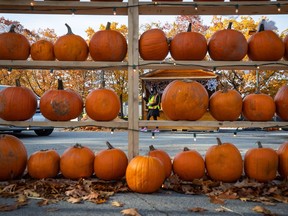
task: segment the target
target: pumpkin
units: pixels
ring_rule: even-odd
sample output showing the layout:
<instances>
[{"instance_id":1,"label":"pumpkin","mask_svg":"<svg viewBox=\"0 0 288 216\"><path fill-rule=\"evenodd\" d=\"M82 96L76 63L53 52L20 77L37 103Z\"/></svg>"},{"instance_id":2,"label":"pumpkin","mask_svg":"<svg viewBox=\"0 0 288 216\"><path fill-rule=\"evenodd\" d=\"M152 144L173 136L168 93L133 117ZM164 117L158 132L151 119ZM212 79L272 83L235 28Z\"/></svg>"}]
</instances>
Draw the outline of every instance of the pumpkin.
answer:
<instances>
[{"instance_id":1,"label":"pumpkin","mask_svg":"<svg viewBox=\"0 0 288 216\"><path fill-rule=\"evenodd\" d=\"M162 100L162 109L167 118L174 120L197 120L201 118L206 112L208 107L209 99L208 93L204 86L196 81L188 80L174 80L166 86L163 92L161 102Z\"/></svg>"},{"instance_id":2,"label":"pumpkin","mask_svg":"<svg viewBox=\"0 0 288 216\"><path fill-rule=\"evenodd\" d=\"M0 171L1 169L0 176L0 181L5 181L14 179L19 178L22 176L26 168L27 158L27 152L25 147L21 140L14 136L5 134L0 134Z\"/></svg>"},{"instance_id":3,"label":"pumpkin","mask_svg":"<svg viewBox=\"0 0 288 216\"><path fill-rule=\"evenodd\" d=\"M228 182L233 182L237 181L241 177L243 170L243 161L240 152L237 147L233 144L228 142L224 143L221 142L220 138L217 138L217 145L213 145L208 148L205 155L205 163L208 175L212 179L217 181Z\"/></svg>"},{"instance_id":4,"label":"pumpkin","mask_svg":"<svg viewBox=\"0 0 288 216\"><path fill-rule=\"evenodd\" d=\"M277 151L279 162L279 164L278 171L280 175L283 179L287 179L288 177L288 142L283 142L279 147Z\"/></svg>"},{"instance_id":5,"label":"pumpkin","mask_svg":"<svg viewBox=\"0 0 288 216\"><path fill-rule=\"evenodd\" d=\"M158 29L151 29L146 31L140 36L139 43L139 49L140 57L144 60L164 60L167 55L168 55L169 51L169 44L165 34L162 30Z\"/></svg>"},{"instance_id":6,"label":"pumpkin","mask_svg":"<svg viewBox=\"0 0 288 216\"><path fill-rule=\"evenodd\" d=\"M251 36L248 40L248 57L253 61L275 61L279 60L283 57L285 52L285 48L284 44L282 40L274 31L270 30L266 30L264 29L264 25L262 22L257 32Z\"/></svg>"},{"instance_id":7,"label":"pumpkin","mask_svg":"<svg viewBox=\"0 0 288 216\"><path fill-rule=\"evenodd\" d=\"M204 160L200 153L195 150L190 150L189 148L185 147L183 151L175 155L175 156L173 160L173 172L182 180L187 181L191 181L195 179L198 179L202 178L205 174L205 165Z\"/></svg>"},{"instance_id":8,"label":"pumpkin","mask_svg":"<svg viewBox=\"0 0 288 216\"><path fill-rule=\"evenodd\" d=\"M276 151L271 148L264 148L261 143L262 142L257 142L258 148L252 148L248 150L245 154L244 159L244 167L245 175L250 178L256 180L260 182L266 182L274 180L276 178L278 167L278 156Z\"/></svg>"},{"instance_id":9,"label":"pumpkin","mask_svg":"<svg viewBox=\"0 0 288 216\"><path fill-rule=\"evenodd\" d=\"M179 33L171 40L170 47L170 52L172 57L176 60L202 60L206 56L207 50L207 42L205 37L201 34L197 32L191 32L191 24L190 22L187 32L183 32Z\"/></svg>"},{"instance_id":10,"label":"pumpkin","mask_svg":"<svg viewBox=\"0 0 288 216\"><path fill-rule=\"evenodd\" d=\"M123 61L127 53L127 43L125 38L120 32L113 30L110 29L111 22L108 22L105 30L102 30L95 33L94 34L91 39L89 43L89 48L90 54L93 60L96 61Z\"/></svg>"},{"instance_id":11,"label":"pumpkin","mask_svg":"<svg viewBox=\"0 0 288 216\"><path fill-rule=\"evenodd\" d=\"M112 146L109 142L106 142L108 149L100 151L95 155L94 164L94 172L95 174L99 179L111 181L112 180L118 180L124 177L126 172L126 169L128 165L128 159L125 153L121 149L117 149Z\"/></svg>"},{"instance_id":12,"label":"pumpkin","mask_svg":"<svg viewBox=\"0 0 288 216\"><path fill-rule=\"evenodd\" d=\"M58 82L58 89L52 89L45 92L40 99L40 110L43 115L43 116L52 121L68 121L72 119L76 118L82 113L83 109L83 101L80 95L76 92L72 90L64 90L63 83L61 79L59 79Z\"/></svg>"},{"instance_id":13,"label":"pumpkin","mask_svg":"<svg viewBox=\"0 0 288 216\"><path fill-rule=\"evenodd\" d=\"M0 60L25 60L29 57L30 53L30 44L26 37L21 34L15 32L15 25L11 25L10 30L9 32L5 32L0 34L0 45L1 49L0 56Z\"/></svg>"},{"instance_id":14,"label":"pumpkin","mask_svg":"<svg viewBox=\"0 0 288 216\"><path fill-rule=\"evenodd\" d=\"M210 113L216 120L221 121L235 121L238 119L242 112L242 98L239 92L234 89L229 89L225 86L223 90L219 90L213 93L210 98L209 101L209 109Z\"/></svg>"},{"instance_id":15,"label":"pumpkin","mask_svg":"<svg viewBox=\"0 0 288 216\"><path fill-rule=\"evenodd\" d=\"M239 31L231 29L232 25L232 22L230 22L228 28L229 29L220 30L215 32L208 41L208 51L211 58L212 59L218 61L239 61L243 59L247 53L248 47L247 41L243 34Z\"/></svg>"},{"instance_id":16,"label":"pumpkin","mask_svg":"<svg viewBox=\"0 0 288 216\"><path fill-rule=\"evenodd\" d=\"M35 94L28 88L20 85L20 81L18 78L16 81L16 86L7 87L7 88L1 90L0 93L0 118L1 118L7 121L24 121L29 119L33 116L36 111L37 107L37 98Z\"/></svg>"},{"instance_id":17,"label":"pumpkin","mask_svg":"<svg viewBox=\"0 0 288 216\"><path fill-rule=\"evenodd\" d=\"M89 148L77 143L73 146L66 149L60 158L60 171L65 178L74 179L74 180L82 178L87 178L92 176L93 172L94 155L93 151Z\"/></svg>"},{"instance_id":18,"label":"pumpkin","mask_svg":"<svg viewBox=\"0 0 288 216\"><path fill-rule=\"evenodd\" d=\"M54 44L54 53L56 58L60 61L85 61L87 58L89 53L89 49L87 44L86 42L81 36L73 34L71 27L67 24L65 24L68 30L68 33L58 38Z\"/></svg>"},{"instance_id":19,"label":"pumpkin","mask_svg":"<svg viewBox=\"0 0 288 216\"><path fill-rule=\"evenodd\" d=\"M288 60L288 35L285 36L287 37L285 37L283 42L284 42L285 49L284 58L286 60Z\"/></svg>"},{"instance_id":20,"label":"pumpkin","mask_svg":"<svg viewBox=\"0 0 288 216\"><path fill-rule=\"evenodd\" d=\"M143 156L137 155L139 156L134 157L129 163L127 167L126 174L126 181L128 185L129 188L133 191L139 193L151 193L155 192L160 189L165 179L165 169L163 164L158 158L149 156Z\"/></svg>"},{"instance_id":21,"label":"pumpkin","mask_svg":"<svg viewBox=\"0 0 288 216\"><path fill-rule=\"evenodd\" d=\"M150 145L149 148L148 156L156 157L157 158L163 163L165 170L165 177L167 178L171 175L172 169L172 163L171 159L169 155L166 151L160 149L156 149L153 145Z\"/></svg>"},{"instance_id":22,"label":"pumpkin","mask_svg":"<svg viewBox=\"0 0 288 216\"><path fill-rule=\"evenodd\" d=\"M283 85L285 86L280 87L277 92L274 98L275 106L276 104L276 114L284 121L288 121L288 85Z\"/></svg>"},{"instance_id":23,"label":"pumpkin","mask_svg":"<svg viewBox=\"0 0 288 216\"><path fill-rule=\"evenodd\" d=\"M34 60L41 60L46 61L44 60L50 61L55 60L54 50L54 46L52 42L51 42L47 40L43 39L37 41L31 45L31 51L30 49L31 58Z\"/></svg>"},{"instance_id":24,"label":"pumpkin","mask_svg":"<svg viewBox=\"0 0 288 216\"><path fill-rule=\"evenodd\" d=\"M103 88L99 88L92 91L87 95L85 104L85 108L88 116L92 119L96 121L110 121L116 118L117 117L120 110L120 100L117 94L112 90Z\"/></svg>"},{"instance_id":25,"label":"pumpkin","mask_svg":"<svg viewBox=\"0 0 288 216\"><path fill-rule=\"evenodd\" d=\"M271 121L275 113L276 109L276 107L274 101L272 97L266 94L255 92L257 93L250 94L244 97L243 102L242 115L243 113L244 118L250 121Z\"/></svg>"},{"instance_id":26,"label":"pumpkin","mask_svg":"<svg viewBox=\"0 0 288 216\"><path fill-rule=\"evenodd\" d=\"M27 167L28 173L32 178L39 179L48 178L52 178L56 177L59 172L60 168L60 157L56 150L50 149L51 150L47 149L43 150L37 151L32 154L31 155L28 160Z\"/></svg>"}]
</instances>

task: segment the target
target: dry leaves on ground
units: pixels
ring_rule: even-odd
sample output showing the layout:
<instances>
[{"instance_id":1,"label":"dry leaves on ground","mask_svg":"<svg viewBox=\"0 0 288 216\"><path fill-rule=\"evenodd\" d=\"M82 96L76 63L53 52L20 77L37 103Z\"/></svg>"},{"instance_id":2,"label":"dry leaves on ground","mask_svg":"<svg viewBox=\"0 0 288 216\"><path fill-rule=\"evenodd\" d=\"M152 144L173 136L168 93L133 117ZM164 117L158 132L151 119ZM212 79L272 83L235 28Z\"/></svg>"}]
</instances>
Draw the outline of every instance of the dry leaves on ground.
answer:
<instances>
[{"instance_id":1,"label":"dry leaves on ground","mask_svg":"<svg viewBox=\"0 0 288 216\"><path fill-rule=\"evenodd\" d=\"M138 210L134 208L128 208L130 209L125 209L121 211L121 214L127 216L141 216L138 212Z\"/></svg>"}]
</instances>

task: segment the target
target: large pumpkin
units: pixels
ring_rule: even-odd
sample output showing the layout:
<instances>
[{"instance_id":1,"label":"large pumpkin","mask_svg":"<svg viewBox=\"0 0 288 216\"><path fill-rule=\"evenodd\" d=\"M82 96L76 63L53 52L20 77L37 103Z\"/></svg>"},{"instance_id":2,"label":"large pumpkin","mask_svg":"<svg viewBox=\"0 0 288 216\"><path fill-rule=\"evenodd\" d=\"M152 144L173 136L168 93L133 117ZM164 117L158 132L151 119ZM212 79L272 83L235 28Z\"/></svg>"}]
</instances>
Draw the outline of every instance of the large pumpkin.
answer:
<instances>
[{"instance_id":1,"label":"large pumpkin","mask_svg":"<svg viewBox=\"0 0 288 216\"><path fill-rule=\"evenodd\" d=\"M84 61L86 60L88 56L89 50L88 46L86 42L81 36L73 34L73 33L69 25L65 24L68 30L68 33L58 38L54 44L54 53L56 58L60 61Z\"/></svg>"},{"instance_id":2,"label":"large pumpkin","mask_svg":"<svg viewBox=\"0 0 288 216\"><path fill-rule=\"evenodd\" d=\"M218 145L213 145L209 147L205 155L205 163L206 167L209 177L213 179L213 180L227 182L234 182L238 180L241 176L243 171L243 162L241 154L237 147L233 144L228 142L223 144L219 138L217 138Z\"/></svg>"},{"instance_id":3,"label":"large pumpkin","mask_svg":"<svg viewBox=\"0 0 288 216\"><path fill-rule=\"evenodd\" d=\"M127 43L125 38L120 32L113 30L110 29L111 22L108 22L105 30L102 30L95 33L94 34L91 39L89 43L89 48L90 54L93 60L96 61L123 61L126 55L127 51Z\"/></svg>"},{"instance_id":4,"label":"large pumpkin","mask_svg":"<svg viewBox=\"0 0 288 216\"><path fill-rule=\"evenodd\" d=\"M250 178L254 179L260 182L266 182L274 180L276 178L278 167L278 157L277 153L274 149L270 148L264 148L259 141L258 143L257 141L258 147L259 148L252 148L247 151L244 157L244 168L246 176Z\"/></svg>"},{"instance_id":5,"label":"large pumpkin","mask_svg":"<svg viewBox=\"0 0 288 216\"><path fill-rule=\"evenodd\" d=\"M187 80L182 81L180 80L175 80L166 86L162 95L162 108L164 113L169 119L174 120L198 120L204 115L207 110L209 101L209 97L207 91L204 86L199 83L195 81Z\"/></svg>"},{"instance_id":6,"label":"large pumpkin","mask_svg":"<svg viewBox=\"0 0 288 216\"><path fill-rule=\"evenodd\" d=\"M169 44L165 34L162 30L158 29L151 29L146 31L140 36L139 43L139 51L140 55L143 60L164 60L167 55L168 55L169 51Z\"/></svg>"},{"instance_id":7,"label":"large pumpkin","mask_svg":"<svg viewBox=\"0 0 288 216\"><path fill-rule=\"evenodd\" d=\"M94 155L93 151L89 148L81 145L77 143L73 146L66 149L60 158L60 170L62 174L65 178L73 179L88 178L92 176L93 172Z\"/></svg>"},{"instance_id":8,"label":"large pumpkin","mask_svg":"<svg viewBox=\"0 0 288 216\"><path fill-rule=\"evenodd\" d=\"M0 181L5 181L14 179L19 178L22 176L26 168L27 158L27 152L25 147L21 140L11 135L6 135L0 134Z\"/></svg>"},{"instance_id":9,"label":"large pumpkin","mask_svg":"<svg viewBox=\"0 0 288 216\"><path fill-rule=\"evenodd\" d=\"M213 93L210 98L209 101L209 110L211 114L216 120L221 121L236 121L239 117L241 115L242 109L242 98L239 92L234 89L227 89L227 87L226 86L223 90L219 90Z\"/></svg>"},{"instance_id":10,"label":"large pumpkin","mask_svg":"<svg viewBox=\"0 0 288 216\"><path fill-rule=\"evenodd\" d=\"M250 121L271 121L275 113L276 109L276 107L274 101L272 97L266 94L260 93L254 93L246 96L243 100L243 106L242 113L245 119L249 120Z\"/></svg>"},{"instance_id":11,"label":"large pumpkin","mask_svg":"<svg viewBox=\"0 0 288 216\"><path fill-rule=\"evenodd\" d=\"M25 60L29 57L30 53L30 44L26 37L21 34L15 32L15 25L12 25L9 32L5 32L0 34L0 45L1 49L0 54L0 60Z\"/></svg>"},{"instance_id":12,"label":"large pumpkin","mask_svg":"<svg viewBox=\"0 0 288 216\"><path fill-rule=\"evenodd\" d=\"M186 147L185 147L183 151L175 155L174 159L173 160L173 170L174 174L178 175L181 180L187 181L191 181L195 179L199 179L203 177L205 174L205 165L204 160L200 153L195 150L191 150Z\"/></svg>"},{"instance_id":13,"label":"large pumpkin","mask_svg":"<svg viewBox=\"0 0 288 216\"><path fill-rule=\"evenodd\" d=\"M285 60L288 60L288 35L286 35L286 37L284 39L285 52L284 57Z\"/></svg>"},{"instance_id":14,"label":"large pumpkin","mask_svg":"<svg viewBox=\"0 0 288 216\"><path fill-rule=\"evenodd\" d=\"M72 119L76 118L82 113L83 109L83 101L80 95L76 92L72 90L64 90L63 84L62 80L58 79L58 89L52 89L45 92L42 96L40 100L40 110L43 115L43 116L52 121L68 121Z\"/></svg>"},{"instance_id":15,"label":"large pumpkin","mask_svg":"<svg viewBox=\"0 0 288 216\"><path fill-rule=\"evenodd\" d=\"M56 150L50 149L51 150L47 149L43 150L37 151L30 155L27 165L28 174L33 178L39 179L48 178L52 178L56 177L59 172L60 168L60 157Z\"/></svg>"},{"instance_id":16,"label":"large pumpkin","mask_svg":"<svg viewBox=\"0 0 288 216\"><path fill-rule=\"evenodd\" d=\"M165 169L163 164L158 158L149 156L135 156L129 163L126 172L126 181L128 185L128 186L132 191L140 193L151 193L155 192L160 189L165 179Z\"/></svg>"},{"instance_id":17,"label":"large pumpkin","mask_svg":"<svg viewBox=\"0 0 288 216\"><path fill-rule=\"evenodd\" d=\"M32 44L31 47L30 54L31 52L31 58L34 60L41 60L46 61L44 60L50 61L55 60L54 50L54 46L53 43L47 40L43 39L41 39Z\"/></svg>"},{"instance_id":18,"label":"large pumpkin","mask_svg":"<svg viewBox=\"0 0 288 216\"><path fill-rule=\"evenodd\" d=\"M22 87L20 84L20 80L16 79L16 86L10 87L5 88L0 91L0 118L1 118L7 121L24 121L29 119L33 116L36 111L37 107L37 98L35 94L30 89L26 87Z\"/></svg>"},{"instance_id":19,"label":"large pumpkin","mask_svg":"<svg viewBox=\"0 0 288 216\"><path fill-rule=\"evenodd\" d=\"M277 151L279 162L279 164L278 171L280 175L283 179L287 179L288 177L288 142L283 142L279 147Z\"/></svg>"},{"instance_id":20,"label":"large pumpkin","mask_svg":"<svg viewBox=\"0 0 288 216\"><path fill-rule=\"evenodd\" d=\"M283 85L285 86L280 87L277 92L274 98L275 106L276 104L276 114L284 121L288 121L288 85Z\"/></svg>"},{"instance_id":21,"label":"large pumpkin","mask_svg":"<svg viewBox=\"0 0 288 216\"><path fill-rule=\"evenodd\" d=\"M120 100L117 94L112 90L103 88L99 88L99 89L94 90L89 93L86 98L85 107L88 116L92 119L96 121L110 121L116 118L119 113L120 109Z\"/></svg>"},{"instance_id":22,"label":"large pumpkin","mask_svg":"<svg viewBox=\"0 0 288 216\"><path fill-rule=\"evenodd\" d=\"M183 32L179 33L171 40L170 47L170 52L172 57L176 60L202 60L206 56L207 50L207 42L205 37L201 34L197 32L191 32L191 24L190 22L187 32Z\"/></svg>"},{"instance_id":23,"label":"large pumpkin","mask_svg":"<svg viewBox=\"0 0 288 216\"><path fill-rule=\"evenodd\" d=\"M284 44L282 40L274 31L270 30L265 30L264 28L264 24L262 23L261 22L258 32L257 32L251 36L248 40L248 57L253 61L275 61L279 60L284 56L285 48Z\"/></svg>"},{"instance_id":24,"label":"large pumpkin","mask_svg":"<svg viewBox=\"0 0 288 216\"><path fill-rule=\"evenodd\" d=\"M114 148L109 142L106 142L108 149L100 151L101 152L96 153L94 161L94 172L95 174L99 179L111 181L112 180L118 180L125 176L127 165L128 167L128 159L124 151L123 150Z\"/></svg>"},{"instance_id":25,"label":"large pumpkin","mask_svg":"<svg viewBox=\"0 0 288 216\"><path fill-rule=\"evenodd\" d=\"M243 59L247 53L248 47L247 41L243 34L239 31L231 29L232 25L232 22L230 22L228 28L229 29L220 30L215 32L208 41L208 51L211 58L212 59L218 61L239 61Z\"/></svg>"}]
</instances>

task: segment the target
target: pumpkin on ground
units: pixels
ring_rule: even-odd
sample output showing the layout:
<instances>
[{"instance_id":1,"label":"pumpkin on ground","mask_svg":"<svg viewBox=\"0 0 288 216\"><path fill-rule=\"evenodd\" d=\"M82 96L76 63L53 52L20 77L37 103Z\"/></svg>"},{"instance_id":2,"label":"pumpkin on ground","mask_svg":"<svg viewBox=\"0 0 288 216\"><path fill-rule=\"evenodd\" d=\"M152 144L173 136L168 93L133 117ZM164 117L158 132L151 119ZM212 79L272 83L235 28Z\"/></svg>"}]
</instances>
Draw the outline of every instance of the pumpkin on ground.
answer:
<instances>
[{"instance_id":1,"label":"pumpkin on ground","mask_svg":"<svg viewBox=\"0 0 288 216\"><path fill-rule=\"evenodd\" d=\"M197 120L201 118L206 112L208 107L209 99L208 93L204 86L196 81L188 80L180 81L182 80L174 80L166 86L163 92L161 102L162 100L162 108L164 113L169 119L174 120Z\"/></svg>"},{"instance_id":2,"label":"pumpkin on ground","mask_svg":"<svg viewBox=\"0 0 288 216\"><path fill-rule=\"evenodd\" d=\"M288 35L285 36L287 37L285 37L283 42L284 42L285 49L284 58L286 60L288 60Z\"/></svg>"},{"instance_id":3,"label":"pumpkin on ground","mask_svg":"<svg viewBox=\"0 0 288 216\"><path fill-rule=\"evenodd\" d=\"M83 101L80 95L76 92L72 90L64 90L63 83L61 79L59 79L58 82L58 89L52 89L45 92L40 99L40 110L43 115L43 116L52 121L68 121L72 119L76 118L82 113L83 109Z\"/></svg>"},{"instance_id":4,"label":"pumpkin on ground","mask_svg":"<svg viewBox=\"0 0 288 216\"><path fill-rule=\"evenodd\" d=\"M204 160L200 153L195 150L191 150L186 147L185 147L183 151L177 154L176 155L173 160L173 170L174 174L178 175L181 180L187 181L191 181L195 179L199 179L203 177L205 174L205 165Z\"/></svg>"},{"instance_id":5,"label":"pumpkin on ground","mask_svg":"<svg viewBox=\"0 0 288 216\"><path fill-rule=\"evenodd\" d=\"M156 149L153 145L150 145L148 155L154 157L158 158L163 164L165 169L165 177L167 178L171 175L172 169L172 163L171 159L169 155L166 151L160 149Z\"/></svg>"},{"instance_id":6,"label":"pumpkin on ground","mask_svg":"<svg viewBox=\"0 0 288 216\"><path fill-rule=\"evenodd\" d=\"M27 152L25 147L21 140L14 136L5 134L0 134L0 181L5 181L14 179L19 178L22 176L26 168L27 160Z\"/></svg>"},{"instance_id":7,"label":"pumpkin on ground","mask_svg":"<svg viewBox=\"0 0 288 216\"><path fill-rule=\"evenodd\" d=\"M59 172L60 168L60 157L56 150L50 149L45 149L47 150L43 150L37 151L30 155L27 165L28 174L33 178L38 179L48 178L52 178L56 177Z\"/></svg>"},{"instance_id":8,"label":"pumpkin on ground","mask_svg":"<svg viewBox=\"0 0 288 216\"><path fill-rule=\"evenodd\" d=\"M0 60L25 60L29 57L30 53L30 44L26 37L19 33L15 33L15 25L11 25L10 31L9 32L5 32L0 34L0 45L1 49L0 54Z\"/></svg>"},{"instance_id":9,"label":"pumpkin on ground","mask_svg":"<svg viewBox=\"0 0 288 216\"><path fill-rule=\"evenodd\" d=\"M95 155L94 164L94 172L95 174L99 179L111 181L112 180L118 180L124 177L126 172L126 169L128 165L128 159L125 153L120 149L118 149L114 148L107 140L106 144L108 147L108 149L100 151Z\"/></svg>"},{"instance_id":10,"label":"pumpkin on ground","mask_svg":"<svg viewBox=\"0 0 288 216\"><path fill-rule=\"evenodd\" d=\"M47 40L43 39L41 39L32 44L31 47L30 54L31 52L31 58L34 60L44 60L50 61L55 60L54 50L54 46L53 43Z\"/></svg>"},{"instance_id":11,"label":"pumpkin on ground","mask_svg":"<svg viewBox=\"0 0 288 216\"><path fill-rule=\"evenodd\" d=\"M278 171L280 175L283 179L287 179L288 177L288 142L285 142L281 144L278 149L277 152L279 160L279 164Z\"/></svg>"},{"instance_id":12,"label":"pumpkin on ground","mask_svg":"<svg viewBox=\"0 0 288 216\"><path fill-rule=\"evenodd\" d=\"M208 175L212 179L217 181L230 182L236 182L242 176L243 168L243 162L241 154L237 147L231 143L222 143L218 137L217 140L218 144L210 146L207 151L205 155L205 163Z\"/></svg>"},{"instance_id":13,"label":"pumpkin on ground","mask_svg":"<svg viewBox=\"0 0 288 216\"><path fill-rule=\"evenodd\" d=\"M283 85L285 86L280 87L277 92L274 98L274 100L276 107L276 111L275 111L278 116L284 121L288 121L288 85Z\"/></svg>"},{"instance_id":14,"label":"pumpkin on ground","mask_svg":"<svg viewBox=\"0 0 288 216\"><path fill-rule=\"evenodd\" d=\"M258 146L258 148L252 148L247 151L244 157L244 168L246 176L252 179L254 179L260 182L266 182L274 180L276 178L278 167L278 157L277 153L274 149L270 148L264 148L260 142L257 142Z\"/></svg>"},{"instance_id":15,"label":"pumpkin on ground","mask_svg":"<svg viewBox=\"0 0 288 216\"><path fill-rule=\"evenodd\" d=\"M94 155L93 151L89 148L77 143L73 146L66 149L60 158L60 171L65 178L72 179L88 178L92 176L93 172Z\"/></svg>"},{"instance_id":16,"label":"pumpkin on ground","mask_svg":"<svg viewBox=\"0 0 288 216\"><path fill-rule=\"evenodd\" d=\"M7 121L24 121L30 119L35 114L37 107L37 99L36 95L32 92L32 90L26 87L20 85L20 81L18 78L16 81L16 86L13 86L5 88L0 91L0 118L1 118Z\"/></svg>"},{"instance_id":17,"label":"pumpkin on ground","mask_svg":"<svg viewBox=\"0 0 288 216\"><path fill-rule=\"evenodd\" d=\"M62 61L85 61L87 58L89 53L89 49L87 44L86 42L81 36L73 34L72 30L68 24L65 24L68 30L68 33L58 38L54 44L54 53L57 60Z\"/></svg>"},{"instance_id":18,"label":"pumpkin on ground","mask_svg":"<svg viewBox=\"0 0 288 216\"><path fill-rule=\"evenodd\" d=\"M151 193L155 192L160 189L165 179L165 169L163 164L158 158L149 156L139 156L141 155L134 157L129 163L127 167L126 174L126 180L129 188L133 191L139 193Z\"/></svg>"}]
</instances>

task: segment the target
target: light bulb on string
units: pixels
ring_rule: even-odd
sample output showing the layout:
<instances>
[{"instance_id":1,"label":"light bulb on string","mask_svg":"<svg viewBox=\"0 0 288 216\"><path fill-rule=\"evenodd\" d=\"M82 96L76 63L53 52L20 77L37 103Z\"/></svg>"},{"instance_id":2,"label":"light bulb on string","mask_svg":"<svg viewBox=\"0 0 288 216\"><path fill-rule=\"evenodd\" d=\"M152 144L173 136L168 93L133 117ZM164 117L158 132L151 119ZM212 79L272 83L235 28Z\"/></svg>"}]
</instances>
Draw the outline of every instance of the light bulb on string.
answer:
<instances>
[{"instance_id":1,"label":"light bulb on string","mask_svg":"<svg viewBox=\"0 0 288 216\"><path fill-rule=\"evenodd\" d=\"M197 137L196 133L193 134L194 140L195 142L197 139L196 135Z\"/></svg>"},{"instance_id":2,"label":"light bulb on string","mask_svg":"<svg viewBox=\"0 0 288 216\"><path fill-rule=\"evenodd\" d=\"M239 6L237 4L235 7L235 13L238 13L239 11Z\"/></svg>"},{"instance_id":3,"label":"light bulb on string","mask_svg":"<svg viewBox=\"0 0 288 216\"><path fill-rule=\"evenodd\" d=\"M155 132L152 131L152 135L151 138L154 139L155 139Z\"/></svg>"},{"instance_id":4,"label":"light bulb on string","mask_svg":"<svg viewBox=\"0 0 288 216\"><path fill-rule=\"evenodd\" d=\"M114 128L111 128L111 134L114 134Z\"/></svg>"},{"instance_id":5,"label":"light bulb on string","mask_svg":"<svg viewBox=\"0 0 288 216\"><path fill-rule=\"evenodd\" d=\"M281 8L280 4L277 4L277 8L278 12L281 12Z\"/></svg>"},{"instance_id":6,"label":"light bulb on string","mask_svg":"<svg viewBox=\"0 0 288 216\"><path fill-rule=\"evenodd\" d=\"M237 135L237 131L234 131L233 136L236 137Z\"/></svg>"},{"instance_id":7,"label":"light bulb on string","mask_svg":"<svg viewBox=\"0 0 288 216\"><path fill-rule=\"evenodd\" d=\"M199 10L198 9L198 5L196 3L194 7L195 11Z\"/></svg>"},{"instance_id":8,"label":"light bulb on string","mask_svg":"<svg viewBox=\"0 0 288 216\"><path fill-rule=\"evenodd\" d=\"M34 2L30 2L31 11L32 10L34 10Z\"/></svg>"},{"instance_id":9,"label":"light bulb on string","mask_svg":"<svg viewBox=\"0 0 288 216\"><path fill-rule=\"evenodd\" d=\"M216 73L217 72L216 67L213 67L213 73Z\"/></svg>"},{"instance_id":10,"label":"light bulb on string","mask_svg":"<svg viewBox=\"0 0 288 216\"><path fill-rule=\"evenodd\" d=\"M50 69L50 73L53 74L54 70L55 69Z\"/></svg>"},{"instance_id":11,"label":"light bulb on string","mask_svg":"<svg viewBox=\"0 0 288 216\"><path fill-rule=\"evenodd\" d=\"M74 16L76 11L75 9L71 9L72 14L71 12L72 16Z\"/></svg>"},{"instance_id":12,"label":"light bulb on string","mask_svg":"<svg viewBox=\"0 0 288 216\"><path fill-rule=\"evenodd\" d=\"M114 16L117 15L116 8L114 6L113 10L113 14Z\"/></svg>"}]
</instances>

